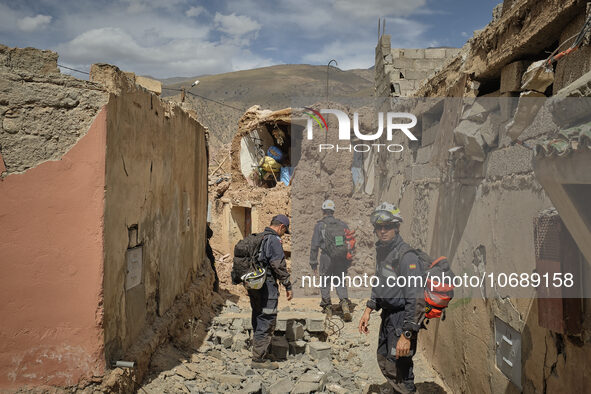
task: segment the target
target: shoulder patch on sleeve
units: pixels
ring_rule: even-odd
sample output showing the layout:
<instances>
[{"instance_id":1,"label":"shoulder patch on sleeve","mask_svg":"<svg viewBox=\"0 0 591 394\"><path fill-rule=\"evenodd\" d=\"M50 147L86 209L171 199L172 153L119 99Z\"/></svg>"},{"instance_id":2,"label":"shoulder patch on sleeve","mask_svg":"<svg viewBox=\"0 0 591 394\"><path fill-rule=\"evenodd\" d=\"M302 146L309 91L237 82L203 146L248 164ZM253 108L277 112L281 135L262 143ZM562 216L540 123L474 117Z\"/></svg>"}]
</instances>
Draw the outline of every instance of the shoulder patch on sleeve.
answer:
<instances>
[{"instance_id":1,"label":"shoulder patch on sleeve","mask_svg":"<svg viewBox=\"0 0 591 394\"><path fill-rule=\"evenodd\" d=\"M409 269L416 269L416 264L410 264L409 267Z\"/></svg>"}]
</instances>

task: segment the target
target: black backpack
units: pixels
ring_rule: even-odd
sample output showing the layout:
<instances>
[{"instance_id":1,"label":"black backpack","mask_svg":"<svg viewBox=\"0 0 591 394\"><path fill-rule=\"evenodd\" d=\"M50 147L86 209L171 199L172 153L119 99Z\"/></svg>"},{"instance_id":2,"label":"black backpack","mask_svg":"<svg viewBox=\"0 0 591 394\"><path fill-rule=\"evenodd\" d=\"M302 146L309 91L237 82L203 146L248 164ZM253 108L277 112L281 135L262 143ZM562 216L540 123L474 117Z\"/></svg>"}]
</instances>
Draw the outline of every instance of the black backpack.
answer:
<instances>
[{"instance_id":1,"label":"black backpack","mask_svg":"<svg viewBox=\"0 0 591 394\"><path fill-rule=\"evenodd\" d=\"M322 250L333 260L342 260L347 259L347 254L349 250L346 240L346 231L347 227L345 223L331 216L327 216L320 221L323 223L322 233L325 246Z\"/></svg>"},{"instance_id":2,"label":"black backpack","mask_svg":"<svg viewBox=\"0 0 591 394\"><path fill-rule=\"evenodd\" d=\"M234 249L233 265L231 273L232 283L236 285L242 283L242 276L260 266L259 259L260 249L266 234L263 232L249 235L237 243Z\"/></svg>"}]
</instances>

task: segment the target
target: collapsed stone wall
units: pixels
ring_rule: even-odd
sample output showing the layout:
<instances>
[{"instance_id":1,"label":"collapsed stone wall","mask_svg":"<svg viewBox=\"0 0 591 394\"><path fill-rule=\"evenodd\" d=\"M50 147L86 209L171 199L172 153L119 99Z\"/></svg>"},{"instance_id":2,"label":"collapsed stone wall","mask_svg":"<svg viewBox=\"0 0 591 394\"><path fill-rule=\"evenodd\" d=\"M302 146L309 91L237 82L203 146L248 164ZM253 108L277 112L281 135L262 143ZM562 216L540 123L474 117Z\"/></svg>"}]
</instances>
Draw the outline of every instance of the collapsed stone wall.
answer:
<instances>
[{"instance_id":1,"label":"collapsed stone wall","mask_svg":"<svg viewBox=\"0 0 591 394\"><path fill-rule=\"evenodd\" d=\"M340 152L338 159L317 152L318 148L297 131L306 128L297 110L287 109L273 112L254 107L246 112L239 124L239 129L232 142L231 151L231 181L221 196L214 197L212 203L212 228L214 232L211 244L218 255L217 269L223 283L230 285L231 257L234 245L243 235L234 222L243 218L237 217L234 210L249 209L252 225L252 232L262 231L277 213L286 213L292 218L291 234L283 237L283 247L286 252L292 276L292 283L296 284L296 297L315 294L314 289L300 289L301 277L312 273L309 264L310 243L314 226L322 217L321 204L326 199L333 199L337 205L335 216L347 222L350 227L356 230L358 239L356 256L349 273L353 275L373 271L373 235L368 218L374 206L374 197L359 190L355 192L351 170L353 159L353 150ZM281 182L271 189L250 185L242 174L240 162L241 140L263 124L276 122L289 124L292 142L291 159L296 165L291 186L286 186ZM337 143L337 128L336 119L327 116L329 128L327 143ZM360 111L363 129L368 129L367 113ZM352 113L353 109L334 102L331 106Z\"/></svg>"},{"instance_id":2,"label":"collapsed stone wall","mask_svg":"<svg viewBox=\"0 0 591 394\"><path fill-rule=\"evenodd\" d=\"M375 190L378 198L398 203L406 220L401 229L403 237L413 245L424 247L431 255L448 257L456 274L480 274L484 272L531 272L536 268L532 219L553 204L534 175L532 146L561 129L544 107L531 98L550 95L590 69L588 63L588 46L560 60L554 74L555 80L534 88L523 75L533 62L548 57L547 49L571 36L582 27L585 4L579 1L508 1L501 17L476 34L459 55L423 84L416 93L416 97L448 97L442 100L426 99L426 109L415 103L407 108L419 117L418 143L410 143L402 136L396 141L406 146L405 152L400 156L381 154L376 158L376 168L389 169L377 174ZM539 326L538 300L511 296L498 287L480 295L452 301L446 320L433 322L420 336L419 343L451 389L458 392L503 392L584 391L590 380L579 366L585 364L590 345L589 330L584 328L578 336L567 336ZM496 366L495 325L498 318L521 334L521 380L515 385ZM535 118L521 118L523 106L540 111ZM583 322L589 327L589 303L583 298ZM381 82L377 87L378 91L388 89ZM538 82L546 77L542 74L537 74ZM485 95L475 99L454 99ZM513 143L519 137L520 144Z\"/></svg>"},{"instance_id":3,"label":"collapsed stone wall","mask_svg":"<svg viewBox=\"0 0 591 394\"><path fill-rule=\"evenodd\" d=\"M57 68L57 53L0 46L0 198L0 214L2 218L0 250L2 271L0 290L3 301L0 311L3 322L0 332L0 388L13 388L28 384L72 385L102 374L105 369L102 335L101 302L103 258L102 215L104 210L106 113L103 109L109 95L97 85L60 74Z\"/></svg>"},{"instance_id":4,"label":"collapsed stone wall","mask_svg":"<svg viewBox=\"0 0 591 394\"><path fill-rule=\"evenodd\" d=\"M204 255L207 200L207 152L206 131L196 119L176 105L164 102L148 90L159 86L140 87L136 77L107 65L93 66L90 83L57 72L57 54L47 51L0 47L0 124L0 173L0 214L3 218L0 246L4 273L0 290L4 300L0 312L6 322L1 328L0 387L13 389L26 385L98 387L104 377L102 391L135 391L134 380L141 379L156 347L184 328L186 321L210 318L213 274ZM111 370L113 362L122 358L138 363L133 371Z\"/></svg>"},{"instance_id":5,"label":"collapsed stone wall","mask_svg":"<svg viewBox=\"0 0 591 394\"><path fill-rule=\"evenodd\" d=\"M431 48L421 49L391 48L391 35L385 34L380 37L375 56L375 69L376 91L377 97L404 96L412 95L419 88L422 81L433 74L447 62L452 59L459 53L460 49L456 48Z\"/></svg>"},{"instance_id":6,"label":"collapsed stone wall","mask_svg":"<svg viewBox=\"0 0 591 394\"><path fill-rule=\"evenodd\" d=\"M321 207L324 200L329 199L335 202L335 217L345 222L356 234L356 251L348 275L361 275L374 272L374 241L373 230L369 221L369 217L376 203L374 196L365 192L367 182L362 182L356 186L353 179L352 169L354 160L354 150L349 146L359 141L343 141L338 138L339 127L335 116L325 115L327 130L317 129L313 139L308 140L306 136L302 136L301 156L294 177L292 192L292 215L294 228L292 232L292 274L297 296L318 296L318 289L306 285L302 287L302 275L313 275L309 263L311 241L315 225L323 216ZM361 102L341 103L331 102L327 108L341 110L351 118L354 111L358 113L361 132L368 133L375 121L372 109L364 105L366 101ZM368 293L367 289L357 289L350 287L349 297L365 297ZM320 152L319 143L334 146L340 145L344 148ZM361 153L361 161L368 161L368 153ZM317 110L325 108L323 104L316 104L311 107ZM370 178L368 171L364 170L364 180ZM303 126L307 119L299 119Z\"/></svg>"},{"instance_id":7,"label":"collapsed stone wall","mask_svg":"<svg viewBox=\"0 0 591 394\"><path fill-rule=\"evenodd\" d=\"M104 294L104 308L105 350L107 360L115 360L123 356L141 334L142 330L171 307L176 297L183 293L193 281L199 279L204 287L208 288L212 278L204 253L207 203L207 152L204 128L196 120L176 105L163 102L156 96L137 86L115 67L106 65L92 65L90 80L111 81L104 86L119 93L113 94L107 105L106 176L104 250L105 265Z\"/></svg>"},{"instance_id":8,"label":"collapsed stone wall","mask_svg":"<svg viewBox=\"0 0 591 394\"><path fill-rule=\"evenodd\" d=\"M71 76L60 74L57 65L57 54L49 51L40 51L30 48L21 50L0 45L0 154L3 159L7 174L22 172L48 160L57 160L67 152L85 134L96 115L108 100L108 94L97 84L77 79Z\"/></svg>"}]
</instances>

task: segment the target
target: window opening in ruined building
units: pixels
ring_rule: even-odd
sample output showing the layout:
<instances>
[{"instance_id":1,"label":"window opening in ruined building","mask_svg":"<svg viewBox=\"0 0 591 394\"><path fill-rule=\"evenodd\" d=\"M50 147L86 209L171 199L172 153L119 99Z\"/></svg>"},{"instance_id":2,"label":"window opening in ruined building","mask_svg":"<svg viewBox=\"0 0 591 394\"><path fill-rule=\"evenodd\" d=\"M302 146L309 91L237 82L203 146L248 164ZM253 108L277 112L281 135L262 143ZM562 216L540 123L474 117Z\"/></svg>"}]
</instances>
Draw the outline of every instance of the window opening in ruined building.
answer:
<instances>
[{"instance_id":1,"label":"window opening in ruined building","mask_svg":"<svg viewBox=\"0 0 591 394\"><path fill-rule=\"evenodd\" d=\"M402 72L399 73L399 78L401 79L405 79L405 78Z\"/></svg>"},{"instance_id":2,"label":"window opening in ruined building","mask_svg":"<svg viewBox=\"0 0 591 394\"><path fill-rule=\"evenodd\" d=\"M393 95L398 95L398 97L401 93L400 92L400 84L396 83L390 83L390 94Z\"/></svg>"},{"instance_id":3,"label":"window opening in ruined building","mask_svg":"<svg viewBox=\"0 0 591 394\"><path fill-rule=\"evenodd\" d=\"M272 188L281 183L289 187L293 173L293 167L291 151L291 125L285 122L267 122L258 125L258 127L243 138L241 146L241 161L242 173L249 182L254 185L265 188Z\"/></svg>"},{"instance_id":4,"label":"window opening in ruined building","mask_svg":"<svg viewBox=\"0 0 591 394\"><path fill-rule=\"evenodd\" d=\"M252 233L252 219L251 208L249 207L233 206L231 209L231 213L230 234L230 238L232 241L232 245L234 245L240 240Z\"/></svg>"},{"instance_id":5,"label":"window opening in ruined building","mask_svg":"<svg viewBox=\"0 0 591 394\"><path fill-rule=\"evenodd\" d=\"M489 79L483 79L475 80L479 83L478 92L478 96L484 96L489 95L497 97L500 96L501 83L500 74L497 78Z\"/></svg>"}]
</instances>

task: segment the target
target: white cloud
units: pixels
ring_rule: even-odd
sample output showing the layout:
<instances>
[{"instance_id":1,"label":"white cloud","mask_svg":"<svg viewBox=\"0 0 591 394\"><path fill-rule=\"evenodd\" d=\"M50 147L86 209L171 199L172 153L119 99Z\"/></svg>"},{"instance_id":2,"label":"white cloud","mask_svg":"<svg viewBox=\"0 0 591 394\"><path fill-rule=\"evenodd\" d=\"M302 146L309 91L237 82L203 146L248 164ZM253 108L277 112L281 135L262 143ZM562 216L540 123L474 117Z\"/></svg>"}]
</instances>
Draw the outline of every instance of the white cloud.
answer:
<instances>
[{"instance_id":1,"label":"white cloud","mask_svg":"<svg viewBox=\"0 0 591 394\"><path fill-rule=\"evenodd\" d=\"M101 2L89 0L63 0L59 2L46 2L43 11L0 0L0 31L6 43L16 46L20 43L57 50L60 56L60 63L87 70L90 63L103 62L115 64L126 70L157 77L184 76L223 72L273 64L306 62L323 65L332 58L337 59L341 68L370 67L374 61L378 17L387 17L386 32L392 35L392 45L400 47L424 47L433 41L425 39L428 27L414 22L411 16L421 12L429 12L427 0L323 0L222 0L214 2L205 2L193 0L124 0ZM21 24L37 31L23 31ZM48 26L52 27L39 34L40 29ZM26 17L36 20L25 22Z\"/></svg>"},{"instance_id":2,"label":"white cloud","mask_svg":"<svg viewBox=\"0 0 591 394\"><path fill-rule=\"evenodd\" d=\"M39 14L31 18L28 16L18 20L17 24L20 30L27 32L31 32L37 30L42 29L48 26L51 22L53 16Z\"/></svg>"},{"instance_id":3,"label":"white cloud","mask_svg":"<svg viewBox=\"0 0 591 394\"><path fill-rule=\"evenodd\" d=\"M156 77L189 76L218 73L264 66L272 64L271 59L263 58L243 48L232 45L188 38L172 39L162 44L147 46L142 45L136 38L121 28L100 28L88 31L78 36L69 42L61 45L57 49L63 62L72 65L87 65L93 63L103 62L113 64L126 71L132 71L138 74L148 74Z\"/></svg>"},{"instance_id":4,"label":"white cloud","mask_svg":"<svg viewBox=\"0 0 591 394\"><path fill-rule=\"evenodd\" d=\"M204 13L205 11L205 9L203 7L199 6L195 7L192 7L188 9L185 13L186 16L189 17L196 17Z\"/></svg>"},{"instance_id":5,"label":"white cloud","mask_svg":"<svg viewBox=\"0 0 591 394\"><path fill-rule=\"evenodd\" d=\"M122 0L122 3L128 4L127 11L133 14L147 12L151 10L158 9L164 9L171 10L178 5L186 3L186 0L164 0L166 1L158 0Z\"/></svg>"},{"instance_id":6,"label":"white cloud","mask_svg":"<svg viewBox=\"0 0 591 394\"><path fill-rule=\"evenodd\" d=\"M338 67L342 69L367 68L371 66L374 62L373 55L375 43L370 40L347 41L337 40L325 45L317 51L303 56L302 61L306 63L317 64L327 64L330 59L336 59L338 63Z\"/></svg>"},{"instance_id":7,"label":"white cloud","mask_svg":"<svg viewBox=\"0 0 591 394\"><path fill-rule=\"evenodd\" d=\"M247 16L241 15L237 15L233 13L229 15L223 15L219 13L216 13L214 19L214 24L218 30L234 37L240 37L250 33L256 33L261 29L261 25L259 23Z\"/></svg>"},{"instance_id":8,"label":"white cloud","mask_svg":"<svg viewBox=\"0 0 591 394\"><path fill-rule=\"evenodd\" d=\"M367 34L351 39L337 39L327 43L315 51L305 55L301 58L303 62L315 64L326 64L329 60L334 58L338 61L338 65L340 69L363 68L368 68L374 64L376 38L371 35ZM387 18L386 28L389 27L398 34L391 34L391 46L394 48L413 48L429 46L423 39L423 33L427 30L427 26L408 19L398 18Z\"/></svg>"},{"instance_id":9,"label":"white cloud","mask_svg":"<svg viewBox=\"0 0 591 394\"><path fill-rule=\"evenodd\" d=\"M425 6L427 0L367 0L363 1L353 0L334 0L332 6L336 12L347 16L351 19L375 19L391 15L395 15L399 17L407 16Z\"/></svg>"}]
</instances>

